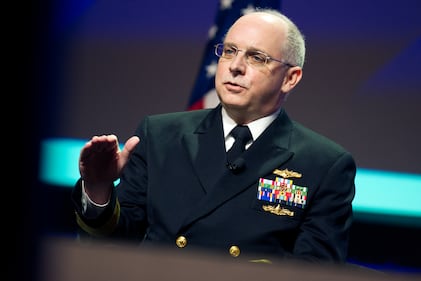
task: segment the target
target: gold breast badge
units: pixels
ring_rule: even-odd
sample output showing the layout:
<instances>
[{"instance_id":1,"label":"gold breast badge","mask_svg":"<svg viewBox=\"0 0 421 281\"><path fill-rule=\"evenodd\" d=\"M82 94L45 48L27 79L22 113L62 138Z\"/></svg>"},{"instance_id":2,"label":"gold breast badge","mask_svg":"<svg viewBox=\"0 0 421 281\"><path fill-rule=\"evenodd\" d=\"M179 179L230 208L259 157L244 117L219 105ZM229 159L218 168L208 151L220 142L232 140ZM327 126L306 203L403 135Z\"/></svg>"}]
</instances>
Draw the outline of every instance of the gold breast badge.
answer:
<instances>
[{"instance_id":1,"label":"gold breast badge","mask_svg":"<svg viewBox=\"0 0 421 281\"><path fill-rule=\"evenodd\" d=\"M271 205L264 205L262 206L263 210L277 215L281 216L281 215L294 216L294 212L285 208L281 207L279 203L276 207L275 207Z\"/></svg>"},{"instance_id":2,"label":"gold breast badge","mask_svg":"<svg viewBox=\"0 0 421 281\"><path fill-rule=\"evenodd\" d=\"M290 178L294 177L297 178L301 178L302 176L302 174L294 171L291 171L287 169L282 170L276 169L273 172L273 173L282 177L283 178Z\"/></svg>"}]
</instances>

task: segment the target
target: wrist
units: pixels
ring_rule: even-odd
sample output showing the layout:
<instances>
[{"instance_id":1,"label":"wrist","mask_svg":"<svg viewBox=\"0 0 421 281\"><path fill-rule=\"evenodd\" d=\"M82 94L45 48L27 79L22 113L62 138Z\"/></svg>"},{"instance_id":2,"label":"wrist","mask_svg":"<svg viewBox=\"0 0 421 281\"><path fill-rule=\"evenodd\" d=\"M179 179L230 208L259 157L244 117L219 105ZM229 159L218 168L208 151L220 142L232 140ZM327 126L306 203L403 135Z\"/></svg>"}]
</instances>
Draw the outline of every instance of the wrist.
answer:
<instances>
[{"instance_id":1,"label":"wrist","mask_svg":"<svg viewBox=\"0 0 421 281\"><path fill-rule=\"evenodd\" d=\"M82 178L81 183L83 192L86 194L88 200L94 205L98 207L103 207L107 205L109 203L111 195L113 185L107 184L97 184L87 183Z\"/></svg>"}]
</instances>

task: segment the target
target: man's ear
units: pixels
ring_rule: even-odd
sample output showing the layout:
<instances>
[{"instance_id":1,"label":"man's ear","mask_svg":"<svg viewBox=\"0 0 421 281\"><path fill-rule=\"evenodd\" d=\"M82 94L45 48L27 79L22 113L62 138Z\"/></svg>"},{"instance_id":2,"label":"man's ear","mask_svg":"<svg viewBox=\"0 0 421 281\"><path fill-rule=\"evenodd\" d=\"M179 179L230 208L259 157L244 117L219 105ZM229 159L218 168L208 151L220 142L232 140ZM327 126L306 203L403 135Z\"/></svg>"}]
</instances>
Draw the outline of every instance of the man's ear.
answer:
<instances>
[{"instance_id":1,"label":"man's ear","mask_svg":"<svg viewBox=\"0 0 421 281\"><path fill-rule=\"evenodd\" d=\"M282 92L287 93L291 91L299 82L301 79L303 74L302 69L301 67L297 66L292 66L294 67L290 67L286 72L282 86Z\"/></svg>"}]
</instances>

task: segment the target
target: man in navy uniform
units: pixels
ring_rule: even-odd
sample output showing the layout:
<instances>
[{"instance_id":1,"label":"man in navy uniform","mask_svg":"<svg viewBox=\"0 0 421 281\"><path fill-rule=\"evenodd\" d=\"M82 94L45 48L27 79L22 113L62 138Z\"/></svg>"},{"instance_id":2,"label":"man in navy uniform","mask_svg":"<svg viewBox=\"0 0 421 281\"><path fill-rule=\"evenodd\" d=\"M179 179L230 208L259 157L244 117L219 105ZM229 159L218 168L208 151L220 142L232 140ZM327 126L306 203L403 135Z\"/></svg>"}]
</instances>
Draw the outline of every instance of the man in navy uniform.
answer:
<instances>
[{"instance_id":1,"label":"man in navy uniform","mask_svg":"<svg viewBox=\"0 0 421 281\"><path fill-rule=\"evenodd\" d=\"M295 24L284 15L274 10L260 9L239 18L228 31L223 41L215 47L215 55L219 57L215 80L215 85L220 104L214 108L149 116L142 120L133 137L129 138L121 151L116 135L95 136L82 148L79 161L80 177L72 194L76 210L76 220L82 232L92 237L117 238L149 245L164 245L176 249L210 249L236 257L241 256L252 259L289 258L340 263L346 261L350 227L352 222L352 202L355 191L354 183L356 168L354 159L343 147L290 119L282 106L289 94L301 80L305 55L305 44L303 36Z\"/></svg>"}]
</instances>

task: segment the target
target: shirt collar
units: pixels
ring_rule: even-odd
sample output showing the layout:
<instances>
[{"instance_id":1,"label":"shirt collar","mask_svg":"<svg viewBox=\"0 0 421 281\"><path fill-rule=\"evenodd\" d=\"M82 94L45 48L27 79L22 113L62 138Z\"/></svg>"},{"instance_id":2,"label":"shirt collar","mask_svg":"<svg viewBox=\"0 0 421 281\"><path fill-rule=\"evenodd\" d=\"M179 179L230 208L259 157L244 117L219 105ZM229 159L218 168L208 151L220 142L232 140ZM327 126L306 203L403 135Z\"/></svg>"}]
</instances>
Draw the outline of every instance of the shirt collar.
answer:
<instances>
[{"instance_id":1,"label":"shirt collar","mask_svg":"<svg viewBox=\"0 0 421 281\"><path fill-rule=\"evenodd\" d=\"M272 114L253 121L247 124L246 124L249 128L251 132L253 139L253 141L257 139L266 128L275 120L279 113L281 109L278 109L277 111ZM228 136L231 131L237 124L233 119L229 117L225 109L222 107L221 113L222 115L222 120L224 133L224 137L226 140Z\"/></svg>"}]
</instances>

